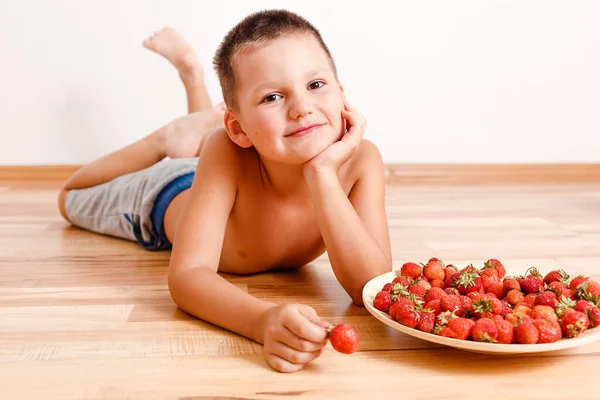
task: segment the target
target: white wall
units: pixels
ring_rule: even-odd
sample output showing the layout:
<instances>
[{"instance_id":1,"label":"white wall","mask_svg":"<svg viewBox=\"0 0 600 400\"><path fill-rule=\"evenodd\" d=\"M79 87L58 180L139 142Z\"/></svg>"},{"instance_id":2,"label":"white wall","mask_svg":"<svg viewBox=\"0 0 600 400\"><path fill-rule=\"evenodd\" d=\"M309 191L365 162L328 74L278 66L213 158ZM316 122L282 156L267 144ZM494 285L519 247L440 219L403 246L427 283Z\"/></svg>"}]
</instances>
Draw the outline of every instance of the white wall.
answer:
<instances>
[{"instance_id":1,"label":"white wall","mask_svg":"<svg viewBox=\"0 0 600 400\"><path fill-rule=\"evenodd\" d=\"M288 8L306 17L320 29L337 62L349 99L368 119L367 137L380 146L385 162L465 163L476 162L600 162L600 1L480 1L342 1L314 0L292 1L245 0L212 2L197 0L158 1L0 0L0 165L84 163L136 140L186 111L185 94L174 69L165 60L140 46L145 36L167 24L179 29L197 50L200 60L207 66L209 91L216 102L222 100L217 80L209 65L214 51L225 33L248 13L265 8Z\"/></svg>"}]
</instances>

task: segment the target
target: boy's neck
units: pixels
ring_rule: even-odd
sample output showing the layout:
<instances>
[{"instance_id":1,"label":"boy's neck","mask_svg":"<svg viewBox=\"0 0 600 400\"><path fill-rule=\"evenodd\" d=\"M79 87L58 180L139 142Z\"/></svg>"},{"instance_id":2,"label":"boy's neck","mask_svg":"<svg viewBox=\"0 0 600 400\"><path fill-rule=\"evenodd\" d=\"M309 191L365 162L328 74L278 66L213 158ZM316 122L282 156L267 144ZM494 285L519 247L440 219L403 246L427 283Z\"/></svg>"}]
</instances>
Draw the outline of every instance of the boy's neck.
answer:
<instances>
[{"instance_id":1,"label":"boy's neck","mask_svg":"<svg viewBox=\"0 0 600 400\"><path fill-rule=\"evenodd\" d=\"M259 165L265 186L272 191L277 197L309 197L308 187L305 180L303 170L303 165L293 165L280 163L265 159L258 155L259 159Z\"/></svg>"}]
</instances>

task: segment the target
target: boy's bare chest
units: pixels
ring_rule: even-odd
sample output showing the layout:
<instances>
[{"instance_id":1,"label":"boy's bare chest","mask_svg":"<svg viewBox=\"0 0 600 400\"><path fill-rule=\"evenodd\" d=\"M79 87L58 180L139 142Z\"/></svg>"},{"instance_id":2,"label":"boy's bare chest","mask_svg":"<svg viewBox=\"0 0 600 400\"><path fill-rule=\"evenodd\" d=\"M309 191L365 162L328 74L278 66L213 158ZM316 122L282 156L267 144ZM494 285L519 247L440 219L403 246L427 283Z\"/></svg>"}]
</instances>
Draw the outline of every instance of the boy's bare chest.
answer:
<instances>
[{"instance_id":1,"label":"boy's bare chest","mask_svg":"<svg viewBox=\"0 0 600 400\"><path fill-rule=\"evenodd\" d=\"M274 267L301 266L313 260L326 250L311 202L295 203L273 200L274 199L242 198L236 204L227 227L221 259L221 269L240 270L245 273L269 269Z\"/></svg>"}]
</instances>

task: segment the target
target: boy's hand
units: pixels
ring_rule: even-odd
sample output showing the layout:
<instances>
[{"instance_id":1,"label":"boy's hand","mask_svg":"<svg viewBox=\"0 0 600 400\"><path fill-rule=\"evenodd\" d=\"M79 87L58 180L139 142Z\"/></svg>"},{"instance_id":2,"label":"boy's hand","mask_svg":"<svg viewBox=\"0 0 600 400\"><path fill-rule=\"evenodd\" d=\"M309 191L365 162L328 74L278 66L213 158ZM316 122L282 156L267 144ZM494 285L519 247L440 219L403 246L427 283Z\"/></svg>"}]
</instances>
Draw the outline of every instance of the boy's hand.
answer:
<instances>
[{"instance_id":1,"label":"boy's hand","mask_svg":"<svg viewBox=\"0 0 600 400\"><path fill-rule=\"evenodd\" d=\"M320 321L314 309L308 306L300 304L289 304L275 307L267 311L264 320L263 330L264 338L264 352L265 358L269 365L280 372L296 372L304 368L308 363L321 355L327 342L326 328L330 324Z\"/></svg>"},{"instance_id":2,"label":"boy's hand","mask_svg":"<svg viewBox=\"0 0 600 400\"><path fill-rule=\"evenodd\" d=\"M339 168L348 160L358 147L364 134L366 123L366 119L353 108L344 97L344 110L341 112L346 124L346 131L341 138L305 164L303 168L304 175L307 180L317 174L324 172L332 172L337 175Z\"/></svg>"}]
</instances>

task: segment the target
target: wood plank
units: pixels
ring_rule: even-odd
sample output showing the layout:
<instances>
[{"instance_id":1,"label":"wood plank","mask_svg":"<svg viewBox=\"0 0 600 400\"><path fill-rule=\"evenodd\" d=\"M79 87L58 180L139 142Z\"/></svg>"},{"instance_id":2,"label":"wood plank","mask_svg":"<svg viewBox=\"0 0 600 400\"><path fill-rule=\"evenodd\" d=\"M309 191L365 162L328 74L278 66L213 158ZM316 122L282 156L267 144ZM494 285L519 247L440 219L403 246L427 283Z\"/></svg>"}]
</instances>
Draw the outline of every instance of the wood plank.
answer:
<instances>
[{"instance_id":1,"label":"wood plank","mask_svg":"<svg viewBox=\"0 0 600 400\"><path fill-rule=\"evenodd\" d=\"M388 184L395 185L481 185L546 184L595 184L600 183L600 163L552 163L518 164L422 164L385 163L385 171ZM18 166L0 165L0 182L32 182L37 181L64 182L82 165L30 165Z\"/></svg>"}]
</instances>

